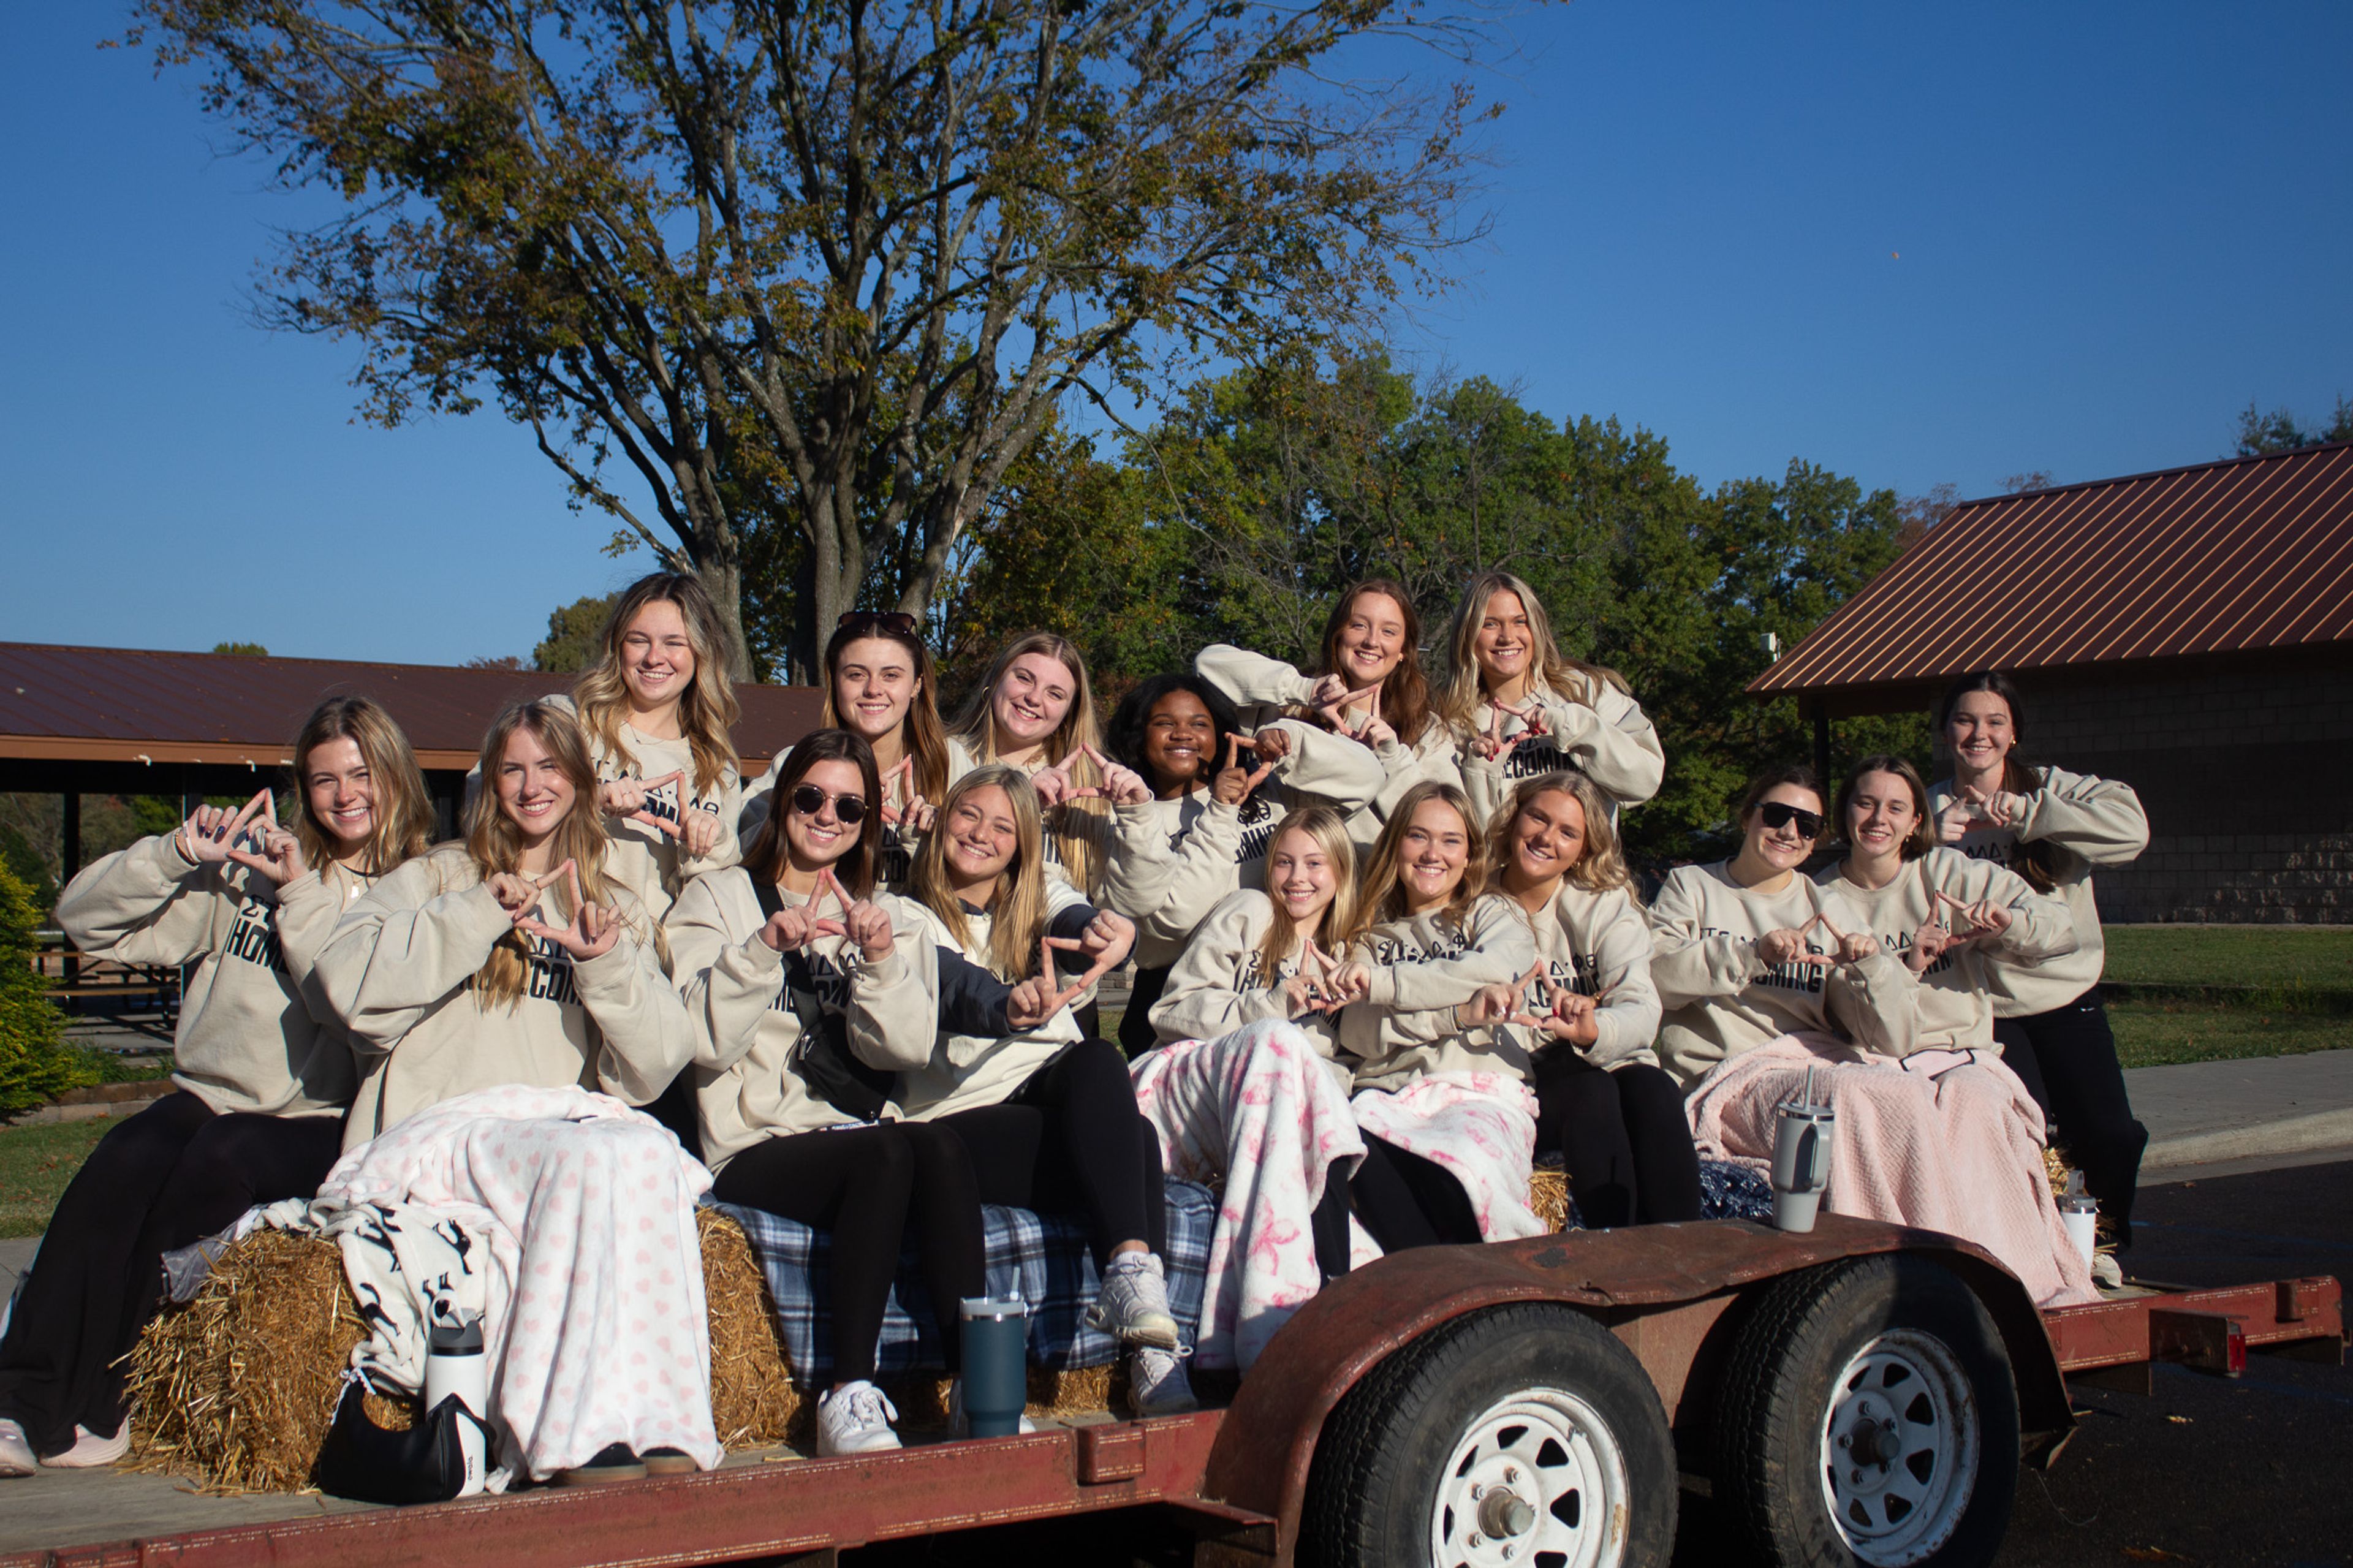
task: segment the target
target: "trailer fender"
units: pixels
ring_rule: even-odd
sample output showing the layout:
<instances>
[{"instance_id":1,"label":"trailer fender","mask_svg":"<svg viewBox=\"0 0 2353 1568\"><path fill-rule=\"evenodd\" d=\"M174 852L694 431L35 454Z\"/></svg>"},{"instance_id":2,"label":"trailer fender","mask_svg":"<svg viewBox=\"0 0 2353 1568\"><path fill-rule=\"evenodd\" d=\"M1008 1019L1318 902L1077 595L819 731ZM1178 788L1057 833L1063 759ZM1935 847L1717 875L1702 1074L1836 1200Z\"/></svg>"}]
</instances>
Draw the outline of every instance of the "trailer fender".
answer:
<instances>
[{"instance_id":1,"label":"trailer fender","mask_svg":"<svg viewBox=\"0 0 2353 1568\"><path fill-rule=\"evenodd\" d=\"M2034 1307L2017 1280L1980 1249L1952 1237L1843 1216L1822 1215L1812 1232L1796 1236L1736 1220L1569 1233L1485 1245L1417 1249L1386 1258L1328 1286L1281 1328L1253 1365L1221 1426L1204 1476L1205 1498L1277 1520L1275 1561L1291 1562L1315 1444L1332 1410L1366 1373L1428 1331L1469 1312L1511 1302L1556 1302L1592 1312L1635 1349L1672 1415L1682 1402L1699 1346L1749 1286L1849 1257L1905 1250L1933 1256L1955 1271L1984 1303L2010 1352L2030 1447L2052 1447L2073 1425L2055 1357ZM1683 1319L1683 1331L1645 1333L1645 1322L1666 1328L1672 1316Z\"/></svg>"}]
</instances>

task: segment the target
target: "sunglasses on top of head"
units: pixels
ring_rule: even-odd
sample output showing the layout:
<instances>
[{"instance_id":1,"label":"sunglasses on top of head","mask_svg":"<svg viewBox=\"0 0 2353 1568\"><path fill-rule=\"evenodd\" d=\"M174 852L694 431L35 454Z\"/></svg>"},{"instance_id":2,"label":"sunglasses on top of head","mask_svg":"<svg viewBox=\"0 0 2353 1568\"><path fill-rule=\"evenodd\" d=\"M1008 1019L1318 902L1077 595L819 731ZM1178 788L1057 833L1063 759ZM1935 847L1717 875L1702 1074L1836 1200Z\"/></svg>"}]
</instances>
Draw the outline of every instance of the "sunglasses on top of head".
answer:
<instances>
[{"instance_id":1,"label":"sunglasses on top of head","mask_svg":"<svg viewBox=\"0 0 2353 1568\"><path fill-rule=\"evenodd\" d=\"M848 794L829 795L816 785L804 784L795 787L790 798L791 808L798 815L814 817L822 810L828 801L832 802L837 819L845 826L857 826L866 813L866 804L862 797Z\"/></svg>"},{"instance_id":2,"label":"sunglasses on top of head","mask_svg":"<svg viewBox=\"0 0 2353 1568\"><path fill-rule=\"evenodd\" d=\"M837 630L879 630L896 635L910 635L914 629L914 618L906 613L855 610L841 615L837 623Z\"/></svg>"},{"instance_id":3,"label":"sunglasses on top of head","mask_svg":"<svg viewBox=\"0 0 2353 1568\"><path fill-rule=\"evenodd\" d=\"M1763 825L1769 829L1780 829L1794 824L1801 836L1809 839L1819 838L1823 829L1823 818L1820 813L1805 810L1785 803L1774 802L1761 804L1757 809Z\"/></svg>"}]
</instances>

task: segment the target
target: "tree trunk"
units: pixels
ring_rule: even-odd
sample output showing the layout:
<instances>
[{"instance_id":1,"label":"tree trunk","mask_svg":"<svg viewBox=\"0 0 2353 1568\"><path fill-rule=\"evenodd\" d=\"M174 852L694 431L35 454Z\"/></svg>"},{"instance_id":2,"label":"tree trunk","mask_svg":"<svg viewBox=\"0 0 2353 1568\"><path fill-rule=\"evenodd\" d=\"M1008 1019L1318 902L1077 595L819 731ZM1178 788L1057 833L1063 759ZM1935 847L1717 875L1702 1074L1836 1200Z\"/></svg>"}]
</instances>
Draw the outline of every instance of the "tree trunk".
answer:
<instances>
[{"instance_id":1,"label":"tree trunk","mask_svg":"<svg viewBox=\"0 0 2353 1568\"><path fill-rule=\"evenodd\" d=\"M750 681L754 677L747 638L744 629L742 608L742 573L739 562L705 560L695 563L695 575L709 595L719 616L723 637L723 647L731 680Z\"/></svg>"}]
</instances>

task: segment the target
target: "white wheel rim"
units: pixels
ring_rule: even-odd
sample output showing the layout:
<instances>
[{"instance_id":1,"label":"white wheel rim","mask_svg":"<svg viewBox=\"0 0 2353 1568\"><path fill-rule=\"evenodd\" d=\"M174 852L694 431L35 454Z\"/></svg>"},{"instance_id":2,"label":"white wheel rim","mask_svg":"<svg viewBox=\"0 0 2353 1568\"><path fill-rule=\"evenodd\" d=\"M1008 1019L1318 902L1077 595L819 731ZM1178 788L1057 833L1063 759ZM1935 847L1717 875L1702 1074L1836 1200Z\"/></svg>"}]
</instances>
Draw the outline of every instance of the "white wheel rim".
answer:
<instances>
[{"instance_id":1,"label":"white wheel rim","mask_svg":"<svg viewBox=\"0 0 2353 1568\"><path fill-rule=\"evenodd\" d=\"M1825 1502L1834 1526L1854 1556L1873 1568L1904 1568L1931 1556L1947 1542L1969 1503L1980 1459L1980 1423L1969 1381L1956 1354L1941 1339L1915 1330L1891 1330L1869 1342L1835 1379L1820 1435L1820 1463Z\"/></svg>"},{"instance_id":2,"label":"white wheel rim","mask_svg":"<svg viewBox=\"0 0 2353 1568\"><path fill-rule=\"evenodd\" d=\"M1605 1420L1588 1402L1565 1390L1535 1387L1507 1396L1474 1417L1455 1447L1439 1480L1430 1532L1431 1563L1448 1568L1592 1568L1621 1562L1630 1521L1628 1466L1620 1444Z\"/></svg>"}]
</instances>

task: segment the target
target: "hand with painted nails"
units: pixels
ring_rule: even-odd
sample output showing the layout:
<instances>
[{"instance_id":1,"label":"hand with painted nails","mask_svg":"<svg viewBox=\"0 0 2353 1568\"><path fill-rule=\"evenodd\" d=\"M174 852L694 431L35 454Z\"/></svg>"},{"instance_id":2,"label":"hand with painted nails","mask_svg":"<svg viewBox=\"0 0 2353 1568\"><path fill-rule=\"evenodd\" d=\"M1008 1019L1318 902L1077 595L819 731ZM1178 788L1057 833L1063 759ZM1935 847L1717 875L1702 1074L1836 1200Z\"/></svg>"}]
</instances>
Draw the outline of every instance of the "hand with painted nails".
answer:
<instances>
[{"instance_id":1,"label":"hand with painted nails","mask_svg":"<svg viewBox=\"0 0 2353 1568\"><path fill-rule=\"evenodd\" d=\"M568 878L573 909L572 919L563 926L549 926L527 911L514 921L517 929L532 936L549 941L570 954L575 962L587 962L609 952L617 943L622 921L617 909L587 902L585 897L575 864L568 860L558 869Z\"/></svg>"},{"instance_id":2,"label":"hand with painted nails","mask_svg":"<svg viewBox=\"0 0 2353 1568\"><path fill-rule=\"evenodd\" d=\"M1007 998L1008 1026L1017 1033L1026 1033L1039 1027L1050 1020L1062 1006L1058 990L1049 979L1030 977L1014 985Z\"/></svg>"},{"instance_id":3,"label":"hand with painted nails","mask_svg":"<svg viewBox=\"0 0 2353 1568\"><path fill-rule=\"evenodd\" d=\"M1299 972L1284 981L1282 988L1286 1005L1286 1016L1295 1017L1308 1012L1332 1013L1348 999L1333 985L1334 960L1311 939L1303 945Z\"/></svg>"},{"instance_id":4,"label":"hand with painted nails","mask_svg":"<svg viewBox=\"0 0 2353 1568\"><path fill-rule=\"evenodd\" d=\"M280 887L305 874L308 869L297 836L271 822L261 830L259 853L231 847L226 858L258 872Z\"/></svg>"},{"instance_id":5,"label":"hand with painted nails","mask_svg":"<svg viewBox=\"0 0 2353 1568\"><path fill-rule=\"evenodd\" d=\"M1124 917L1109 910L1100 910L1080 937L1081 950L1101 972L1120 963L1132 948L1135 932L1134 925Z\"/></svg>"},{"instance_id":6,"label":"hand with painted nails","mask_svg":"<svg viewBox=\"0 0 2353 1568\"><path fill-rule=\"evenodd\" d=\"M1316 703L1316 710L1327 727L1335 732L1364 741L1366 725L1379 723L1379 685L1341 690L1336 695ZM1362 705L1366 710L1363 716L1352 718L1350 710Z\"/></svg>"},{"instance_id":7,"label":"hand with painted nails","mask_svg":"<svg viewBox=\"0 0 2353 1568\"><path fill-rule=\"evenodd\" d=\"M1493 983L1482 986L1454 1010L1457 1027L1469 1028L1491 1026L1522 1017L1520 983Z\"/></svg>"},{"instance_id":8,"label":"hand with painted nails","mask_svg":"<svg viewBox=\"0 0 2353 1568\"><path fill-rule=\"evenodd\" d=\"M1598 1044L1599 999L1577 993L1546 976L1543 983L1551 1005L1549 1011L1536 1021L1540 1028L1554 1038L1581 1049Z\"/></svg>"},{"instance_id":9,"label":"hand with painted nails","mask_svg":"<svg viewBox=\"0 0 2353 1568\"><path fill-rule=\"evenodd\" d=\"M184 857L196 865L218 865L231 859L230 850L245 841L259 842L263 827L277 827L273 792L265 787L238 810L200 805L176 832L177 846Z\"/></svg>"},{"instance_id":10,"label":"hand with painted nails","mask_svg":"<svg viewBox=\"0 0 2353 1568\"><path fill-rule=\"evenodd\" d=\"M934 825L937 809L920 794L911 795L899 820L899 824L910 832L919 834L928 832Z\"/></svg>"}]
</instances>

